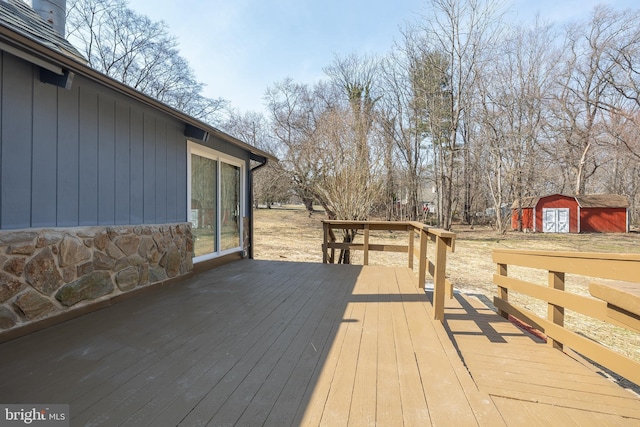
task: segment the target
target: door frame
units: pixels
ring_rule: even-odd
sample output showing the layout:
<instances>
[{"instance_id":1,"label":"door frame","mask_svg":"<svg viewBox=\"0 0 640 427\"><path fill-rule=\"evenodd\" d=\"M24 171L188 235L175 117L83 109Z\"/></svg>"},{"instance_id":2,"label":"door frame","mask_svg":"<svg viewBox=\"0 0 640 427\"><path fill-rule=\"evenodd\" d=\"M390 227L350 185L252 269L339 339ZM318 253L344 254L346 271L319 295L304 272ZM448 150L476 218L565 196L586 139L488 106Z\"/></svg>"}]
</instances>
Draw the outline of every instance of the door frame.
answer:
<instances>
[{"instance_id":1,"label":"door frame","mask_svg":"<svg viewBox=\"0 0 640 427\"><path fill-rule=\"evenodd\" d=\"M193 262L196 263L220 257L221 256L242 251L242 243L244 232L244 226L242 218L246 215L246 183L245 170L246 166L244 161L240 159L188 140L187 147L187 219L191 219L191 158L192 154L218 161L217 173L216 194L217 201L216 216L216 236L217 246L215 251L199 256L193 258ZM221 225L222 214L221 209L221 163L225 163L240 168L240 191L239 200L240 204L238 213L239 219L239 237L238 246L221 251L221 234L222 230Z\"/></svg>"}]
</instances>

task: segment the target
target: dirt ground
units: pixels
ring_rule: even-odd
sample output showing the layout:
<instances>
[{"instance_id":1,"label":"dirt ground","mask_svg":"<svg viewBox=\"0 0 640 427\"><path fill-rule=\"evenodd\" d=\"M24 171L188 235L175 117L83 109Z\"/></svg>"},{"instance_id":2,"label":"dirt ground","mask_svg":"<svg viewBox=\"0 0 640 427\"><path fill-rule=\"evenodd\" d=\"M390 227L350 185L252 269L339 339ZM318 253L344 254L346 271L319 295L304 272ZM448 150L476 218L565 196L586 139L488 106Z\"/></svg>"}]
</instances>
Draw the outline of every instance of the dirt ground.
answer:
<instances>
[{"instance_id":1,"label":"dirt ground","mask_svg":"<svg viewBox=\"0 0 640 427\"><path fill-rule=\"evenodd\" d=\"M518 249L622 253L640 253L640 233L616 234L554 234L509 232L503 236L488 227L454 226L452 231L457 233L455 252L447 254L447 275L459 292L485 295L491 300L496 293L496 287L492 282L492 276L496 268L491 258L491 250L496 249ZM255 213L255 258L269 260L315 262L322 262L321 246L323 237L321 220L326 218L321 210L310 216L301 206L284 206L271 209L258 209ZM567 327L604 344L640 362L640 334L624 330L568 311L564 317ZM407 254L381 253L371 252L370 264L407 266ZM539 300L510 293L510 301L533 311L542 317L546 317L547 305ZM510 267L508 275L544 285L547 280L547 272ZM370 239L371 243L406 244L408 240L407 232L385 232L377 234L372 233ZM566 290L588 296L589 278L566 275ZM362 264L362 253L355 252L353 264Z\"/></svg>"}]
</instances>

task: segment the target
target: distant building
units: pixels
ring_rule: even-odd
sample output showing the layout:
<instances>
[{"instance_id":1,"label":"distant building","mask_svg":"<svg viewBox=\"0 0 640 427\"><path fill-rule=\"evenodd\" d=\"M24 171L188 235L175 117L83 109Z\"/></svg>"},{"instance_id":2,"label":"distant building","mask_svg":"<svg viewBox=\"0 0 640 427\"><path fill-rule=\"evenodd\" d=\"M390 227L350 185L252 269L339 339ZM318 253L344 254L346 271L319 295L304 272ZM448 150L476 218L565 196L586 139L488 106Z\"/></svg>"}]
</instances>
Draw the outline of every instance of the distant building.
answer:
<instances>
[{"instance_id":1,"label":"distant building","mask_svg":"<svg viewBox=\"0 0 640 427\"><path fill-rule=\"evenodd\" d=\"M625 196L608 194L568 196L559 194L537 197L526 197L515 201L512 206L512 229L518 230L518 214L520 207L522 211L522 229L537 232L560 233L601 232L629 232L629 202Z\"/></svg>"}]
</instances>

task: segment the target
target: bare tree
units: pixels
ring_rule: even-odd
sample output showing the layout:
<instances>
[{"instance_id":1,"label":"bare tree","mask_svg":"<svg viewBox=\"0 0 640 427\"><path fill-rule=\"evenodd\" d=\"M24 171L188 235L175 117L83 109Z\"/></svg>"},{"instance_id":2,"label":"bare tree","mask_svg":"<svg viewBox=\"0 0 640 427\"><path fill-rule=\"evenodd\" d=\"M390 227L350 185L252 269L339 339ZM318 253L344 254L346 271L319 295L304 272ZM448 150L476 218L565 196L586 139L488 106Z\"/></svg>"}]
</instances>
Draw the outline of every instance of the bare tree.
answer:
<instances>
[{"instance_id":1,"label":"bare tree","mask_svg":"<svg viewBox=\"0 0 640 427\"><path fill-rule=\"evenodd\" d=\"M384 207L385 217L388 222L394 219L394 212L397 190L395 174L394 151L395 143L394 139L396 123L394 117L383 109L378 120L381 131L383 148L384 170L384 192L383 199L379 205Z\"/></svg>"},{"instance_id":2,"label":"bare tree","mask_svg":"<svg viewBox=\"0 0 640 427\"><path fill-rule=\"evenodd\" d=\"M245 142L277 156L282 155L270 130L270 124L264 114L250 111L242 113L236 110L231 110L222 128L227 132ZM287 201L292 194L292 186L289 176L283 173L281 168L277 163L269 162L264 166L255 171L252 178L254 207L258 208L258 204L263 204L270 209L274 203Z\"/></svg>"},{"instance_id":3,"label":"bare tree","mask_svg":"<svg viewBox=\"0 0 640 427\"><path fill-rule=\"evenodd\" d=\"M394 185L388 184L387 195L387 202L401 201L406 194L407 207L406 211L409 221L418 219L419 189L423 183L426 164L426 148L424 144L427 137L427 132L425 123L426 115L424 103L423 85L418 76L419 53L414 50L411 41L412 33L408 32L405 36L405 45L389 55L384 62L381 73L384 87L384 94L379 111L381 126L387 146L386 162L387 166L387 176L392 178L393 174L389 170L392 164L391 156L395 151L399 159L398 163L401 174L402 187L396 189Z\"/></svg>"},{"instance_id":4,"label":"bare tree","mask_svg":"<svg viewBox=\"0 0 640 427\"><path fill-rule=\"evenodd\" d=\"M622 14L611 11L607 11L618 21L623 20L620 24L620 34L616 39L616 43L604 52L605 58L601 67L610 67L609 72L604 75L608 83L615 92L610 98L602 99L598 106L609 113L606 117L610 132L615 146L622 145L640 162L640 147L637 143L637 136L640 131L640 24L640 11L626 10Z\"/></svg>"},{"instance_id":5,"label":"bare tree","mask_svg":"<svg viewBox=\"0 0 640 427\"><path fill-rule=\"evenodd\" d=\"M192 116L205 121L214 122L220 118L219 113L229 103L221 98L214 99L206 97L202 94L204 85L197 80L186 59L179 55L177 39L170 34L165 22L155 22L143 15L138 14L127 6L126 0L70 0L67 11L67 37L87 58L91 67L127 85Z\"/></svg>"},{"instance_id":6,"label":"bare tree","mask_svg":"<svg viewBox=\"0 0 640 427\"><path fill-rule=\"evenodd\" d=\"M300 196L312 198L322 205L329 219L368 220L374 205L378 202L382 187L381 172L384 163L378 160L383 156L375 150L383 144L373 144L373 108L375 100L372 96L372 82L359 80L360 70L338 61L334 66L339 67L340 73L332 76L333 82L322 82L311 88L288 79L271 87L267 92L266 98L271 112L273 131L283 150L281 165L284 172L290 176ZM352 242L355 236L355 230L348 230L343 236L343 241ZM341 251L340 262L350 263L350 251Z\"/></svg>"},{"instance_id":7,"label":"bare tree","mask_svg":"<svg viewBox=\"0 0 640 427\"><path fill-rule=\"evenodd\" d=\"M317 124L317 117L322 107L319 101L314 97L313 90L306 85L295 83L292 79L288 78L283 81L275 84L267 90L265 97L270 113L271 130L273 138L278 146L277 150L280 155L280 161L278 165L282 173L288 176L293 185L293 191L300 197L309 213L313 214L313 204L316 197L314 190L318 178L321 172L321 161L315 155L313 144L313 138ZM324 206L327 213L330 217L336 215L329 206ZM323 203L322 199L317 202Z\"/></svg>"},{"instance_id":8,"label":"bare tree","mask_svg":"<svg viewBox=\"0 0 640 427\"><path fill-rule=\"evenodd\" d=\"M563 75L556 98L556 134L559 140L564 141L564 161L573 175L575 194L583 194L586 189L586 183L596 172L601 165L599 158L595 153L595 146L605 143L603 107L618 109L612 104L614 88L611 84L611 77L617 73L618 64L612 59L620 46L626 45L630 28L636 28L638 24L637 14L631 14L624 12L615 12L603 6L598 6L594 10L588 23L577 23L568 28L566 37Z\"/></svg>"},{"instance_id":9,"label":"bare tree","mask_svg":"<svg viewBox=\"0 0 640 427\"><path fill-rule=\"evenodd\" d=\"M333 132L320 134L330 136L329 155L336 150L341 153L340 157L331 159L326 164L331 167L322 177L331 177L332 181L326 181L321 187L324 191L324 199L332 201L339 219L364 220L368 219L380 193L377 175L371 174L378 164L372 161L372 132L375 116L374 109L381 96L376 93L376 79L380 65L376 58L352 54L344 57L336 56L333 62L324 71L329 76L330 82L341 91L348 101L348 111L338 100L336 107L328 110L329 114L322 123L332 123ZM355 238L356 230L345 230L343 237L344 242L351 242ZM350 250L341 251L340 260L345 263L350 263ZM355 157L351 157L344 150L345 146L349 150L354 150ZM338 187L340 193L328 194ZM341 134L335 133L335 129L343 129ZM346 132L345 125L352 131ZM346 192L348 199L343 199ZM349 179L344 182L345 175ZM344 148L338 151L338 147Z\"/></svg>"},{"instance_id":10,"label":"bare tree","mask_svg":"<svg viewBox=\"0 0 640 427\"><path fill-rule=\"evenodd\" d=\"M375 81L379 67L378 62L375 58L358 56L353 53L344 57L336 56L333 63L323 69L332 82L344 91L350 108L351 124L353 131L352 136L358 160L356 167L360 169L359 174L366 180L370 162L369 139L374 119L374 107L379 98L374 94L375 86Z\"/></svg>"},{"instance_id":11,"label":"bare tree","mask_svg":"<svg viewBox=\"0 0 640 427\"><path fill-rule=\"evenodd\" d=\"M477 82L479 106L475 111L475 119L479 128L478 134L482 142L482 150L486 150L487 165L484 169L487 175L488 185L496 214L496 225L499 230L505 232L509 220L502 215L503 205L512 200L527 196L536 189L535 182L542 167L539 154L540 146L544 141L549 112L548 100L551 95L556 74L557 52L550 48L552 37L550 26L537 23L531 28L517 27L504 40L494 60L482 70L482 74ZM520 209L517 220L518 230L522 231L522 214Z\"/></svg>"},{"instance_id":12,"label":"bare tree","mask_svg":"<svg viewBox=\"0 0 640 427\"><path fill-rule=\"evenodd\" d=\"M425 59L434 58L429 69L439 75L446 76L447 88L443 92L448 95L446 119L439 123L432 120L433 132L432 137L437 134L436 129L446 125L446 137L441 140L434 140L434 148L438 196L438 217L440 226L447 229L451 227L456 201L456 180L461 146L461 135L466 114L470 113L473 107L472 93L479 71L483 65L482 61L490 57L482 52L493 47L497 40L498 32L499 2L491 0L431 0L427 3L432 14L425 17L422 27L422 39L420 45Z\"/></svg>"},{"instance_id":13,"label":"bare tree","mask_svg":"<svg viewBox=\"0 0 640 427\"><path fill-rule=\"evenodd\" d=\"M314 192L323 203L330 207L336 219L357 220L367 220L374 205L379 199L382 189L381 172L384 165L376 159L382 158L377 150L380 146L368 147L368 154L373 158L366 173L361 168L362 159L357 149L357 134L354 128L351 112L342 108L332 108L324 111L319 121L314 138L314 146L317 156L322 158L322 169ZM352 241L355 233L345 236L345 241Z\"/></svg>"}]
</instances>

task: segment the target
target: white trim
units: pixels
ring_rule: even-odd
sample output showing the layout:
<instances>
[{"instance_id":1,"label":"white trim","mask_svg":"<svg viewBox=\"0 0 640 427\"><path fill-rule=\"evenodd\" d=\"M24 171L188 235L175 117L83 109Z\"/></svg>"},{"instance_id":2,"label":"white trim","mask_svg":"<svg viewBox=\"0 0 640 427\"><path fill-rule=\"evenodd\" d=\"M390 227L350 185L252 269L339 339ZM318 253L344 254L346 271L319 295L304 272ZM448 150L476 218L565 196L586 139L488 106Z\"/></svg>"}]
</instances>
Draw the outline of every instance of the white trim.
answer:
<instances>
[{"instance_id":1,"label":"white trim","mask_svg":"<svg viewBox=\"0 0 640 427\"><path fill-rule=\"evenodd\" d=\"M577 203L577 228L576 233L578 233L578 234L582 232L581 227L581 207L579 203ZM576 200L577 202L577 199Z\"/></svg>"},{"instance_id":2,"label":"white trim","mask_svg":"<svg viewBox=\"0 0 640 427\"><path fill-rule=\"evenodd\" d=\"M244 233L244 226L242 218L246 216L245 187L245 169L246 165L243 160L191 141L187 139L187 221L190 221L191 215L191 155L193 154L211 159L218 162L218 166L216 169L217 176L216 177L217 182L216 191L217 200L216 207L216 251L192 258L194 263L213 259L236 252L242 251L242 240ZM220 250L221 242L221 226L220 222L221 214L221 202L220 198L221 178L221 162L240 168L239 221L239 233L238 246L224 250Z\"/></svg>"},{"instance_id":3,"label":"white trim","mask_svg":"<svg viewBox=\"0 0 640 427\"><path fill-rule=\"evenodd\" d=\"M626 208L626 231L624 232L628 233L630 232L630 228L629 213L629 208Z\"/></svg>"},{"instance_id":4,"label":"white trim","mask_svg":"<svg viewBox=\"0 0 640 427\"><path fill-rule=\"evenodd\" d=\"M32 55L19 49L15 48L4 43L0 42L0 50L4 51L24 60L40 67L48 70L58 75L64 75L62 68L43 60Z\"/></svg>"}]
</instances>

